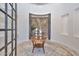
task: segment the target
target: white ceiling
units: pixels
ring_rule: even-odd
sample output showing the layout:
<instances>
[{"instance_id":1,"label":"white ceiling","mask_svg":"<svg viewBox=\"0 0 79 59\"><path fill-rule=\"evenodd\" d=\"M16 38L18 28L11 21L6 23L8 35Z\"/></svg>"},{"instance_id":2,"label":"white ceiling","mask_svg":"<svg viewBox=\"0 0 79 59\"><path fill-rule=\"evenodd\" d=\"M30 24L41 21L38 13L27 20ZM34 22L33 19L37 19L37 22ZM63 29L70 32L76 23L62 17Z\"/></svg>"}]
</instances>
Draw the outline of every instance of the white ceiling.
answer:
<instances>
[{"instance_id":1,"label":"white ceiling","mask_svg":"<svg viewBox=\"0 0 79 59\"><path fill-rule=\"evenodd\" d=\"M79 3L19 3L18 6L18 10L20 14L24 13L29 12L39 14L37 13L41 14L52 13L58 15L58 14L62 15L66 13L69 13L73 11L77 8L79 8ZM22 12L23 13L21 13L21 12Z\"/></svg>"}]
</instances>

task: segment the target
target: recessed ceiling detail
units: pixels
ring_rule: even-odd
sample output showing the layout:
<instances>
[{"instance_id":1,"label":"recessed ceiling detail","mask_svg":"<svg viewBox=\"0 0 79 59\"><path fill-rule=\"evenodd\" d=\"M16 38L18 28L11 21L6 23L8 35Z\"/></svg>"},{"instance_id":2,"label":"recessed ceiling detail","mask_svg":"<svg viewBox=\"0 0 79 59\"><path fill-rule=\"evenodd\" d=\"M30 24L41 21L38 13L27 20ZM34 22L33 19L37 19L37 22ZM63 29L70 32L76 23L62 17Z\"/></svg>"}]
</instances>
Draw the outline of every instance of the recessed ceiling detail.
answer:
<instances>
[{"instance_id":1,"label":"recessed ceiling detail","mask_svg":"<svg viewBox=\"0 0 79 59\"><path fill-rule=\"evenodd\" d=\"M31 4L40 5L45 5L49 3L33 3Z\"/></svg>"}]
</instances>

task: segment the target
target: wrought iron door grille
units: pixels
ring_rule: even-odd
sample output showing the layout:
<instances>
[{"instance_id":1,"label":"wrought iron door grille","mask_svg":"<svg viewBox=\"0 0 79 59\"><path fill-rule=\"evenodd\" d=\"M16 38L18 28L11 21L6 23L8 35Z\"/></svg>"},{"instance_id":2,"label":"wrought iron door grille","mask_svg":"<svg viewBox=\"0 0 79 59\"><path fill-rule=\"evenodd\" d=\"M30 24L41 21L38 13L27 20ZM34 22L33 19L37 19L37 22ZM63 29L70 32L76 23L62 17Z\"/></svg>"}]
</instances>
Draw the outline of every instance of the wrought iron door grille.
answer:
<instances>
[{"instance_id":1,"label":"wrought iron door grille","mask_svg":"<svg viewBox=\"0 0 79 59\"><path fill-rule=\"evenodd\" d=\"M0 29L0 57L2 55L7 56L11 56L15 55L16 57L17 53L17 4L15 3L0 3L0 27L1 25ZM1 21L4 25L2 28ZM1 35L3 35L3 37L1 37ZM3 15L2 16L2 14L3 14ZM3 20L4 20L4 21L3 22ZM13 23L14 22L16 23ZM14 34L14 32L15 32L15 33ZM2 34L2 33L3 33L4 34ZM3 42L3 40L4 40L4 41Z\"/></svg>"}]
</instances>

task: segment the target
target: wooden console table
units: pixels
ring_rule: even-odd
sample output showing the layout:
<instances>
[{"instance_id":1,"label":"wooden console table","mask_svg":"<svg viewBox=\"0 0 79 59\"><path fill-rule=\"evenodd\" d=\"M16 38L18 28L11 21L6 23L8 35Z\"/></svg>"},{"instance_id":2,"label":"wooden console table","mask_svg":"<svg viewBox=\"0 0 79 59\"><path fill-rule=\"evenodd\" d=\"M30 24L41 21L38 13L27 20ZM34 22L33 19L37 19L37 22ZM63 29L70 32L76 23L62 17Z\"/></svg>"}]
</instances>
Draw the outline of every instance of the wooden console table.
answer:
<instances>
[{"instance_id":1,"label":"wooden console table","mask_svg":"<svg viewBox=\"0 0 79 59\"><path fill-rule=\"evenodd\" d=\"M34 48L43 48L43 52L45 53L44 46L46 39L43 37L38 37L40 36L36 37L34 36L30 39L32 39L33 46L32 53L34 52Z\"/></svg>"}]
</instances>

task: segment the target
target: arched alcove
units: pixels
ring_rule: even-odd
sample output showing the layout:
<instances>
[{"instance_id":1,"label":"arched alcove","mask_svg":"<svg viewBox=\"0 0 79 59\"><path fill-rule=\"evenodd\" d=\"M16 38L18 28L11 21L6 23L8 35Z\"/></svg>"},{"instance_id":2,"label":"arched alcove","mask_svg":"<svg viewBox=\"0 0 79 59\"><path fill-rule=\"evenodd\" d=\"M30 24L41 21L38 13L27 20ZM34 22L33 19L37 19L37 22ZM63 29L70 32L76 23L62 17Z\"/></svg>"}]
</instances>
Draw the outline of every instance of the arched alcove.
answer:
<instances>
[{"instance_id":1,"label":"arched alcove","mask_svg":"<svg viewBox=\"0 0 79 59\"><path fill-rule=\"evenodd\" d=\"M37 14L29 13L29 39L32 38L30 37L34 35L33 32L35 29L36 28L38 28L39 31L41 29L43 33L43 37L44 36L48 37L46 38L50 40L50 35L51 37L50 33L51 35L50 31L51 33L51 14L50 13L44 14Z\"/></svg>"}]
</instances>

